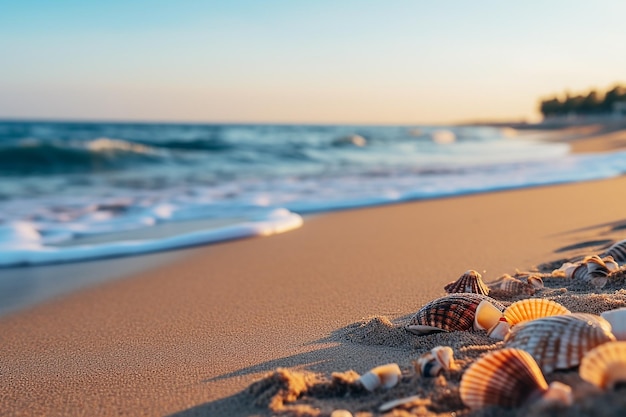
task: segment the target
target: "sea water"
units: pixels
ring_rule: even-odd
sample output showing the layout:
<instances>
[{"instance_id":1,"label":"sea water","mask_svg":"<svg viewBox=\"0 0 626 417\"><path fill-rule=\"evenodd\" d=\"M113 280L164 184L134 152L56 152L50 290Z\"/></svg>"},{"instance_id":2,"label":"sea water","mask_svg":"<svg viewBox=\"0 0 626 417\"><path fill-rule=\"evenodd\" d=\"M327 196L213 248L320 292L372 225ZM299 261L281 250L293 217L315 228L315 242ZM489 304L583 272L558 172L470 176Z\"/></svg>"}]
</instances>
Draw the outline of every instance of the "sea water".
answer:
<instances>
[{"instance_id":1,"label":"sea water","mask_svg":"<svg viewBox=\"0 0 626 417\"><path fill-rule=\"evenodd\" d=\"M488 191L606 178L626 172L626 152L589 155L571 155L568 144L541 141L541 135L513 135L510 129L473 126L346 126L28 122L0 122L0 266L33 265L137 254L291 230L304 224L301 214Z\"/></svg>"}]
</instances>

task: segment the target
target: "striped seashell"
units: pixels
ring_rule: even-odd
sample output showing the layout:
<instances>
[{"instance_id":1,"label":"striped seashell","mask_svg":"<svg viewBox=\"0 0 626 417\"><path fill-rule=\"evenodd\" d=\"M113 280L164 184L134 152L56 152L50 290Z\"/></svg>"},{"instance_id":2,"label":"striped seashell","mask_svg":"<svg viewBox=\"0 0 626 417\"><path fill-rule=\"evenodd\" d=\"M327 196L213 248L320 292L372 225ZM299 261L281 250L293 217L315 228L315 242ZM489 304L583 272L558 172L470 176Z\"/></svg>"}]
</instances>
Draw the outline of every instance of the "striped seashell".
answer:
<instances>
[{"instance_id":1,"label":"striped seashell","mask_svg":"<svg viewBox=\"0 0 626 417\"><path fill-rule=\"evenodd\" d=\"M596 255L585 257L580 263L564 263L559 270L564 272L565 278L579 280L590 283L592 285L597 288L601 288L605 286L608 280L608 276L610 272L609 268L601 258ZM610 268L613 268L612 263Z\"/></svg>"},{"instance_id":2,"label":"striped seashell","mask_svg":"<svg viewBox=\"0 0 626 417\"><path fill-rule=\"evenodd\" d=\"M491 289L497 289L504 292L517 295L520 294L534 295L536 290L535 286L526 282L522 281L507 274L505 274L501 279L497 281L498 283L497 287L490 286Z\"/></svg>"},{"instance_id":3,"label":"striped seashell","mask_svg":"<svg viewBox=\"0 0 626 417\"><path fill-rule=\"evenodd\" d=\"M626 383L626 342L619 341L602 344L593 349L584 356L581 362L579 373L582 379L603 389L612 389L619 385Z\"/></svg>"},{"instance_id":4,"label":"striped seashell","mask_svg":"<svg viewBox=\"0 0 626 417\"><path fill-rule=\"evenodd\" d=\"M504 338L505 347L522 349L530 353L544 372L549 373L557 369L567 369L579 365L581 359L588 351L601 344L615 340L615 336L611 332L610 324L599 316L581 313L575 313L562 315L546 317L518 324L512 328L510 333Z\"/></svg>"},{"instance_id":5,"label":"striped seashell","mask_svg":"<svg viewBox=\"0 0 626 417\"><path fill-rule=\"evenodd\" d=\"M556 382L548 385L539 367L531 355L522 350L508 348L489 353L472 364L463 375L460 384L460 395L464 404L474 410L490 405L494 405L511 408L519 406L536 399L550 401L559 401L566 404L571 404L572 400L571 389L566 385Z\"/></svg>"},{"instance_id":6,"label":"striped seashell","mask_svg":"<svg viewBox=\"0 0 626 417\"><path fill-rule=\"evenodd\" d=\"M611 256L618 264L622 264L626 263L626 240L622 240L614 244L610 247L603 253L602 252L601 257Z\"/></svg>"},{"instance_id":7,"label":"striped seashell","mask_svg":"<svg viewBox=\"0 0 626 417\"><path fill-rule=\"evenodd\" d=\"M505 309L504 315L509 324L512 326L526 321L533 320L544 317L571 313L569 310L560 304L550 300L539 298L533 298L531 299L525 299L515 302Z\"/></svg>"},{"instance_id":8,"label":"striped seashell","mask_svg":"<svg viewBox=\"0 0 626 417\"><path fill-rule=\"evenodd\" d=\"M439 298L428 303L420 309L406 326L407 330L418 335L423 335L435 332L448 331L486 330L496 324L501 316L505 306L486 295L470 293L456 293Z\"/></svg>"},{"instance_id":9,"label":"striped seashell","mask_svg":"<svg viewBox=\"0 0 626 417\"><path fill-rule=\"evenodd\" d=\"M601 317L609 322L611 326L611 330L616 339L622 341L626 341L626 307L610 310L601 313Z\"/></svg>"},{"instance_id":10,"label":"striped seashell","mask_svg":"<svg viewBox=\"0 0 626 417\"><path fill-rule=\"evenodd\" d=\"M448 293L474 293L488 295L489 293L489 289L482 280L482 276L476 270L468 270L458 279L446 285L443 289Z\"/></svg>"},{"instance_id":11,"label":"striped seashell","mask_svg":"<svg viewBox=\"0 0 626 417\"><path fill-rule=\"evenodd\" d=\"M416 369L422 376L429 377L435 377L445 370L452 370L459 369L455 362L452 348L447 346L437 346L418 358Z\"/></svg>"},{"instance_id":12,"label":"striped seashell","mask_svg":"<svg viewBox=\"0 0 626 417\"><path fill-rule=\"evenodd\" d=\"M401 375L401 371L399 367L396 363L389 363L391 364L382 365L372 369L360 377L358 380L368 391L374 391L377 387L392 388L400 381Z\"/></svg>"}]
</instances>

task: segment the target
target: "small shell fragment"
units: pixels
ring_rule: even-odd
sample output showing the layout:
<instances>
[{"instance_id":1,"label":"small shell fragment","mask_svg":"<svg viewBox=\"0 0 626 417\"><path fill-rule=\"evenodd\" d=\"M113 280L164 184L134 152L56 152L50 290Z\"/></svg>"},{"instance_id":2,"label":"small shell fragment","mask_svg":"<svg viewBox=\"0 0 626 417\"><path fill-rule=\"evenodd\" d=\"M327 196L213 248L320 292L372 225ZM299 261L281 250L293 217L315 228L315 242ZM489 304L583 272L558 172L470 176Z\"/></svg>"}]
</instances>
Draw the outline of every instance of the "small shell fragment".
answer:
<instances>
[{"instance_id":1,"label":"small shell fragment","mask_svg":"<svg viewBox=\"0 0 626 417\"><path fill-rule=\"evenodd\" d=\"M488 295L490 290L483 281L481 274L474 270L468 270L458 279L446 285L443 289L448 293L474 293Z\"/></svg>"},{"instance_id":2,"label":"small shell fragment","mask_svg":"<svg viewBox=\"0 0 626 417\"><path fill-rule=\"evenodd\" d=\"M532 298L528 299L525 299L515 302L505 309L504 316L511 326L527 321L549 316L572 313L567 308L551 300L539 298Z\"/></svg>"},{"instance_id":3,"label":"small shell fragment","mask_svg":"<svg viewBox=\"0 0 626 417\"><path fill-rule=\"evenodd\" d=\"M602 389L613 389L616 385L626 383L626 342L617 342L606 343L596 347L585 355L581 362L579 373L581 378L597 386Z\"/></svg>"},{"instance_id":4,"label":"small shell fragment","mask_svg":"<svg viewBox=\"0 0 626 417\"><path fill-rule=\"evenodd\" d=\"M396 363L389 363L391 364L382 365L374 368L360 377L358 381L369 391L374 391L377 387L391 388L397 385L401 377L401 371L399 367Z\"/></svg>"},{"instance_id":5,"label":"small shell fragment","mask_svg":"<svg viewBox=\"0 0 626 417\"><path fill-rule=\"evenodd\" d=\"M601 313L601 317L608 321L611 326L611 330L617 340L624 341L626 340L626 307L606 311Z\"/></svg>"},{"instance_id":6,"label":"small shell fragment","mask_svg":"<svg viewBox=\"0 0 626 417\"><path fill-rule=\"evenodd\" d=\"M343 409L336 409L338 410L334 410L330 415L330 417L353 417L352 413L350 411Z\"/></svg>"},{"instance_id":7,"label":"small shell fragment","mask_svg":"<svg viewBox=\"0 0 626 417\"><path fill-rule=\"evenodd\" d=\"M496 405L509 408L519 406L534 398L546 398L550 401L558 401L570 405L572 400L570 388L563 384L548 385L539 367L531 355L522 350L508 348L489 353L479 359L469 367L462 377L460 385L460 395L464 404L474 410L490 405Z\"/></svg>"},{"instance_id":8,"label":"small shell fragment","mask_svg":"<svg viewBox=\"0 0 626 417\"><path fill-rule=\"evenodd\" d=\"M419 335L423 335L435 332L450 331L487 330L497 323L504 309L504 305L485 295L470 293L456 293L439 298L428 303L420 309L406 326L406 330Z\"/></svg>"},{"instance_id":9,"label":"small shell fragment","mask_svg":"<svg viewBox=\"0 0 626 417\"><path fill-rule=\"evenodd\" d=\"M398 407L405 407L405 408L417 406L426 406L431 405L431 400L423 398L418 395L392 400L382 404L379 408L379 412L386 412Z\"/></svg>"},{"instance_id":10,"label":"small shell fragment","mask_svg":"<svg viewBox=\"0 0 626 417\"><path fill-rule=\"evenodd\" d=\"M417 362L417 366L416 367L420 375L427 377L434 377L438 375L443 371L459 369L454 360L452 348L447 346L437 346L430 351L420 356Z\"/></svg>"},{"instance_id":11,"label":"small shell fragment","mask_svg":"<svg viewBox=\"0 0 626 417\"><path fill-rule=\"evenodd\" d=\"M579 365L581 359L588 351L601 344L615 340L615 336L611 332L610 324L601 317L590 314L576 313L546 317L518 324L512 328L510 333L505 337L505 347L521 349L531 354L543 371L549 373L557 369L568 369Z\"/></svg>"}]
</instances>

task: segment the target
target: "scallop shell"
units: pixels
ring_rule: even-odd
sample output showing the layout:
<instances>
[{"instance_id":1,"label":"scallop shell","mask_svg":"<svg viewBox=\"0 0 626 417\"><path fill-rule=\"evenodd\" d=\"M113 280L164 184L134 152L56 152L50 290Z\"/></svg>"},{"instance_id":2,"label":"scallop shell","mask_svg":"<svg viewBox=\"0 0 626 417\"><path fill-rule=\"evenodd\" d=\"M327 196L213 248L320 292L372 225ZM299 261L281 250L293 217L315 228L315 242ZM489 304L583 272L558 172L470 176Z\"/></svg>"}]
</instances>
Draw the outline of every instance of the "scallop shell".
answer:
<instances>
[{"instance_id":1,"label":"scallop shell","mask_svg":"<svg viewBox=\"0 0 626 417\"><path fill-rule=\"evenodd\" d=\"M513 277L508 274L502 275L502 277L495 281L487 284L488 287L492 290L499 290L507 293L516 295L521 294L533 295L536 291L536 287L532 284L525 282Z\"/></svg>"},{"instance_id":2,"label":"scallop shell","mask_svg":"<svg viewBox=\"0 0 626 417\"><path fill-rule=\"evenodd\" d=\"M519 406L533 399L553 395L552 391L562 390L565 403L571 403L571 389L563 384L551 385L549 387L539 367L531 355L522 350L509 348L492 352L482 357L472 364L462 376L459 390L463 403L471 409L479 409L488 405L496 405L509 408Z\"/></svg>"},{"instance_id":3,"label":"scallop shell","mask_svg":"<svg viewBox=\"0 0 626 417\"><path fill-rule=\"evenodd\" d=\"M602 257L611 256L617 263L622 264L626 263L626 240L622 240L614 244L605 251L601 256Z\"/></svg>"},{"instance_id":4,"label":"scallop shell","mask_svg":"<svg viewBox=\"0 0 626 417\"><path fill-rule=\"evenodd\" d=\"M626 383L626 342L611 342L600 345L589 352L582 359L579 372L581 378L603 389L613 389L616 385Z\"/></svg>"},{"instance_id":5,"label":"scallop shell","mask_svg":"<svg viewBox=\"0 0 626 417\"><path fill-rule=\"evenodd\" d=\"M567 369L579 365L581 359L588 351L601 344L615 340L615 336L611 332L610 324L601 317L590 314L575 313L548 317L525 322L514 326L504 340L506 347L523 349L531 354L544 372L548 373L558 369Z\"/></svg>"},{"instance_id":6,"label":"scallop shell","mask_svg":"<svg viewBox=\"0 0 626 417\"><path fill-rule=\"evenodd\" d=\"M553 301L539 298L534 298L530 299L525 299L515 302L505 309L504 315L510 325L513 326L526 321L533 320L544 317L571 313L567 308Z\"/></svg>"},{"instance_id":7,"label":"scallop shell","mask_svg":"<svg viewBox=\"0 0 626 417\"><path fill-rule=\"evenodd\" d=\"M601 317L609 322L611 326L611 330L616 339L622 341L626 340L626 307L606 311L601 314Z\"/></svg>"},{"instance_id":8,"label":"scallop shell","mask_svg":"<svg viewBox=\"0 0 626 417\"><path fill-rule=\"evenodd\" d=\"M417 361L417 365L416 368L421 375L427 377L435 377L445 370L457 369L458 368L454 360L453 351L451 347L445 346L437 346L421 356Z\"/></svg>"},{"instance_id":9,"label":"scallop shell","mask_svg":"<svg viewBox=\"0 0 626 417\"><path fill-rule=\"evenodd\" d=\"M564 263L558 271L563 271L566 278L579 280L590 283L592 285L597 288L601 288L605 286L610 272L610 268L614 268L614 266L609 258L609 266L599 257L595 255L584 258L584 260L578 263Z\"/></svg>"},{"instance_id":10,"label":"scallop shell","mask_svg":"<svg viewBox=\"0 0 626 417\"><path fill-rule=\"evenodd\" d=\"M406 327L408 331L420 335L444 331L463 331L488 329L497 323L504 309L504 305L485 295L470 293L455 293L434 300L423 306L410 321Z\"/></svg>"},{"instance_id":11,"label":"scallop shell","mask_svg":"<svg viewBox=\"0 0 626 417\"><path fill-rule=\"evenodd\" d=\"M468 270L458 279L445 286L444 289L447 293L474 293L488 295L489 293L489 289L482 280L481 274L474 270Z\"/></svg>"},{"instance_id":12,"label":"scallop shell","mask_svg":"<svg viewBox=\"0 0 626 417\"><path fill-rule=\"evenodd\" d=\"M401 377L401 371L399 367L396 363L389 363L391 364L382 365L374 368L360 377L358 381L369 391L373 391L377 388L381 386L385 388L391 388L397 384Z\"/></svg>"}]
</instances>

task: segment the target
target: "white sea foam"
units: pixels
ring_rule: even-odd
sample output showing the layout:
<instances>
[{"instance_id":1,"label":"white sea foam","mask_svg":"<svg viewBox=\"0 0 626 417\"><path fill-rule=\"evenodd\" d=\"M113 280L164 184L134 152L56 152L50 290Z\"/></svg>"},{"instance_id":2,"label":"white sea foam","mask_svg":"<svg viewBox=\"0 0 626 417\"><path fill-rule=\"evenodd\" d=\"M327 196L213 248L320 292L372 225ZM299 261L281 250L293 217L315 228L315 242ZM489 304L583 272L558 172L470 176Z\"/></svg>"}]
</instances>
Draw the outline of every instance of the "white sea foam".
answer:
<instances>
[{"instance_id":1,"label":"white sea foam","mask_svg":"<svg viewBox=\"0 0 626 417\"><path fill-rule=\"evenodd\" d=\"M35 265L75 261L110 257L127 256L199 245L228 240L254 236L268 236L289 231L298 228L303 224L301 216L283 209L271 211L266 218L224 227L208 230L202 230L170 237L157 239L125 241L67 247L54 247L44 245L35 237L39 236L31 225L21 224L0 231L2 237L7 236L6 240L0 242L0 267Z\"/></svg>"}]
</instances>

